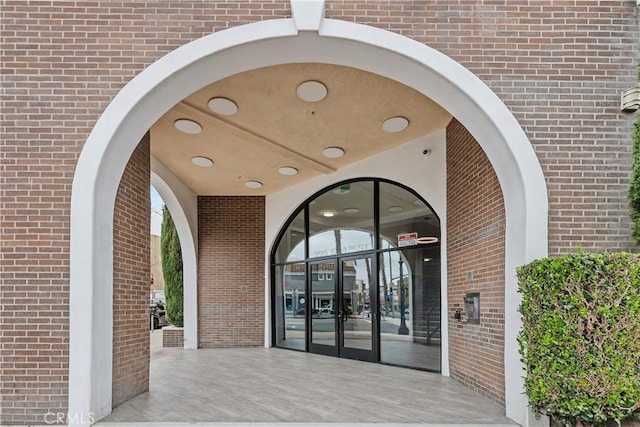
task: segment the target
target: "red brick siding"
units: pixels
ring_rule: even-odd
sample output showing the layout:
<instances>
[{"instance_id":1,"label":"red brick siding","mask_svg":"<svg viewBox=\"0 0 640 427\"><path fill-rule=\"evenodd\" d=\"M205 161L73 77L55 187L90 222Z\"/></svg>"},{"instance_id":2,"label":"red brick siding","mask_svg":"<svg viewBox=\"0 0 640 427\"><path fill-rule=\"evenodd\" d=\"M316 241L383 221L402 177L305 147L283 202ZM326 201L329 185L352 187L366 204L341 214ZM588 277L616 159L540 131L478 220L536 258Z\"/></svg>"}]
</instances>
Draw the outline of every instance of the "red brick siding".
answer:
<instances>
[{"instance_id":1,"label":"red brick siding","mask_svg":"<svg viewBox=\"0 0 640 427\"><path fill-rule=\"evenodd\" d=\"M620 91L637 85L637 63L640 56L640 15L634 1L624 0L585 1L581 0L492 1L445 0L429 1L394 0L364 2L352 1L327 1L327 17L360 23L399 33L441 51L463 65L483 80L511 110L532 142L545 174L550 202L549 219L549 254L574 252L578 246L590 250L627 250L631 249L627 195L630 170L630 137L634 115L620 112Z\"/></svg>"},{"instance_id":2,"label":"red brick siding","mask_svg":"<svg viewBox=\"0 0 640 427\"><path fill-rule=\"evenodd\" d=\"M114 214L114 272L113 285L114 289L113 304L113 366L112 403L114 407L148 390L149 384L149 340L150 258L150 138L148 133L135 150L126 167L117 192Z\"/></svg>"},{"instance_id":3,"label":"red brick siding","mask_svg":"<svg viewBox=\"0 0 640 427\"><path fill-rule=\"evenodd\" d=\"M447 127L447 242L448 302L450 323L449 338L450 370L451 376L500 404L504 405L504 292L505 281L504 268L505 214L502 192L496 175L488 159L478 144L463 126L454 119ZM453 320L454 311L459 310L464 313L464 296L470 292L480 292L480 324L468 324L463 314L463 321L458 323Z\"/></svg>"},{"instance_id":4,"label":"red brick siding","mask_svg":"<svg viewBox=\"0 0 640 427\"><path fill-rule=\"evenodd\" d=\"M45 412L67 410L69 223L71 184L79 152L99 116L124 85L154 61L190 41L220 30L251 22L290 17L289 1L234 1L184 0L171 2L3 0L0 10L2 49L0 96L0 213L1 239L0 335L2 378L0 386L0 423L43 424ZM530 139L542 165L548 185L550 205L549 251L553 254L574 250L574 244L590 249L631 249L626 195L630 164L630 133L634 114L619 113L619 92L636 85L636 63L640 53L639 15L633 0L574 1L540 0L526 3L503 0L443 0L431 1L385 0L327 0L325 16L383 28L425 43L463 64L490 86L513 112Z\"/></svg>"},{"instance_id":5,"label":"red brick siding","mask_svg":"<svg viewBox=\"0 0 640 427\"><path fill-rule=\"evenodd\" d=\"M162 334L162 347L184 347L184 329L180 328L163 328L161 332Z\"/></svg>"},{"instance_id":6,"label":"red brick siding","mask_svg":"<svg viewBox=\"0 0 640 427\"><path fill-rule=\"evenodd\" d=\"M0 224L2 231L0 254L2 262L0 294L0 368L0 424L44 424L47 412L67 412L68 348L69 228L71 186L75 166L82 147L97 119L123 86L154 61L190 41L223 29L261 20L290 17L289 2L271 1L245 3L201 0L173 2L89 1L3 0L0 9L2 53L0 95Z\"/></svg>"},{"instance_id":7,"label":"red brick siding","mask_svg":"<svg viewBox=\"0 0 640 427\"><path fill-rule=\"evenodd\" d=\"M265 263L264 241L265 235L265 202L263 196L199 196L198 201L198 302L199 324L199 345L204 348L246 346L262 346L264 342L264 324L265 302L264 297L265 277L264 273Z\"/></svg>"}]
</instances>

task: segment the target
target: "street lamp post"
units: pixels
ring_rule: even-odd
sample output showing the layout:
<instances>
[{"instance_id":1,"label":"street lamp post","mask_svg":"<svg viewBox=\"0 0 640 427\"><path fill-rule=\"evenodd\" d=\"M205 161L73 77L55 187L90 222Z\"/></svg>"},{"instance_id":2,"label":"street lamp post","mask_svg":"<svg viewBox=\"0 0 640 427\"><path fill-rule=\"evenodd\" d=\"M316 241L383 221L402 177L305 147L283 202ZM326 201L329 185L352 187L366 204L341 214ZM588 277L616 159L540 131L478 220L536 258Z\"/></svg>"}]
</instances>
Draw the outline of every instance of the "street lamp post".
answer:
<instances>
[{"instance_id":1,"label":"street lamp post","mask_svg":"<svg viewBox=\"0 0 640 427\"><path fill-rule=\"evenodd\" d=\"M398 282L400 294L400 320L401 320L398 332L399 335L409 335L409 330L406 324L405 317L405 289L403 275L403 262L401 258L399 261L399 282Z\"/></svg>"},{"instance_id":2,"label":"street lamp post","mask_svg":"<svg viewBox=\"0 0 640 427\"><path fill-rule=\"evenodd\" d=\"M297 314L297 304L298 306L297 297L298 291L297 289L293 289L292 292L292 317L295 317Z\"/></svg>"}]
</instances>

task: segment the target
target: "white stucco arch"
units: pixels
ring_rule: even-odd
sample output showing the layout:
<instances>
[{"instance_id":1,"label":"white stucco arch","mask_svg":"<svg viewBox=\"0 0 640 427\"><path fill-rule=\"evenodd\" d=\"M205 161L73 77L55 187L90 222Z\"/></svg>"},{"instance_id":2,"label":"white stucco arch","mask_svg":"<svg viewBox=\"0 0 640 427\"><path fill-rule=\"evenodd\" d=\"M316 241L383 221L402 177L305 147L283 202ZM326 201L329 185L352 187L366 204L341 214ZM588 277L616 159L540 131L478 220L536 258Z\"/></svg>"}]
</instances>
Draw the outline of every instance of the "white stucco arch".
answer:
<instances>
[{"instance_id":1,"label":"white stucco arch","mask_svg":"<svg viewBox=\"0 0 640 427\"><path fill-rule=\"evenodd\" d=\"M197 293L197 220L197 196L187 186L152 155L151 160L151 182L162 198L172 217L179 237L183 262L184 316L184 349L198 349L198 316Z\"/></svg>"},{"instance_id":2,"label":"white stucco arch","mask_svg":"<svg viewBox=\"0 0 640 427\"><path fill-rule=\"evenodd\" d=\"M111 311L113 287L113 208L118 184L129 157L144 134L163 113L191 93L217 80L248 70L285 63L320 62L349 66L378 74L400 82L424 94L446 109L466 127L480 144L494 167L504 193L506 214L505 365L507 415L525 426L530 423L521 378L523 373L517 349L516 336L521 324L518 312L519 297L516 290L515 267L547 254L547 220L548 202L544 177L537 158L527 137L509 110L489 88L464 67L439 52L411 39L373 27L323 18L319 2L292 0L294 18L264 21L218 32L194 41L172 52L145 69L120 91L97 122L86 142L77 164L72 188L71 213L69 411L79 423L71 425L88 425L88 420L102 418L111 412L112 319L102 313Z\"/></svg>"}]
</instances>

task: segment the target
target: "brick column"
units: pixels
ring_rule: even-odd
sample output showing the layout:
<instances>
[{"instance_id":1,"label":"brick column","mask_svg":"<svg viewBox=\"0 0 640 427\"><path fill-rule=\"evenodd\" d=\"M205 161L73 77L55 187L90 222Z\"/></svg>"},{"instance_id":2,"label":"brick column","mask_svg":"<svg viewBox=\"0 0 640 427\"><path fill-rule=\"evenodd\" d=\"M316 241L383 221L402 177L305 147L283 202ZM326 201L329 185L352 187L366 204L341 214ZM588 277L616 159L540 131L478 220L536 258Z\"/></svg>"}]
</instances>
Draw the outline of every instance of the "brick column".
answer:
<instances>
[{"instance_id":1,"label":"brick column","mask_svg":"<svg viewBox=\"0 0 640 427\"><path fill-rule=\"evenodd\" d=\"M113 366L112 401L114 407L148 390L149 384L149 372L150 276L150 139L147 133L132 155L122 177L116 198L114 213L113 334ZM112 314L104 312L105 317Z\"/></svg>"},{"instance_id":2,"label":"brick column","mask_svg":"<svg viewBox=\"0 0 640 427\"><path fill-rule=\"evenodd\" d=\"M503 406L505 396L504 359L504 315L505 293L504 267L505 215L502 192L496 176L488 159L476 141L460 123L454 119L447 128L447 244L449 340L450 368L451 376ZM479 324L466 323L464 316L464 296L470 292L479 292L481 316ZM462 310L463 322L454 322L453 317L454 310Z\"/></svg>"},{"instance_id":3,"label":"brick column","mask_svg":"<svg viewBox=\"0 0 640 427\"><path fill-rule=\"evenodd\" d=\"M199 196L198 201L199 247L198 278L199 342L201 348L259 346L264 345L264 293L265 279L264 275L265 257L264 245L265 233L265 201L263 196Z\"/></svg>"}]
</instances>

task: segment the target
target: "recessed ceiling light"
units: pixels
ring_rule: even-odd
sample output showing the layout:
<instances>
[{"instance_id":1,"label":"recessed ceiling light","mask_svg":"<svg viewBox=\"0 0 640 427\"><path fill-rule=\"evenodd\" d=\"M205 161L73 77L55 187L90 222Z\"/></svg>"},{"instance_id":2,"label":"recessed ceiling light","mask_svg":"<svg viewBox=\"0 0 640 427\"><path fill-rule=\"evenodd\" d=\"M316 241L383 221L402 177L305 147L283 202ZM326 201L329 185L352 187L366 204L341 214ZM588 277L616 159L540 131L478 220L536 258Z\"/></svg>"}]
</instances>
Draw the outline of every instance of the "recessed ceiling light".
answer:
<instances>
[{"instance_id":1,"label":"recessed ceiling light","mask_svg":"<svg viewBox=\"0 0 640 427\"><path fill-rule=\"evenodd\" d=\"M251 180L244 182L245 187L253 189L258 189L262 187L263 185L261 182L252 180Z\"/></svg>"},{"instance_id":2,"label":"recessed ceiling light","mask_svg":"<svg viewBox=\"0 0 640 427\"><path fill-rule=\"evenodd\" d=\"M338 147L327 147L329 148L325 148L322 152L323 156L327 158L339 158L343 156L344 154L344 150Z\"/></svg>"},{"instance_id":3,"label":"recessed ceiling light","mask_svg":"<svg viewBox=\"0 0 640 427\"><path fill-rule=\"evenodd\" d=\"M200 156L196 156L191 158L191 162L195 165L201 167L209 167L213 165L213 161L210 159L206 157Z\"/></svg>"},{"instance_id":4,"label":"recessed ceiling light","mask_svg":"<svg viewBox=\"0 0 640 427\"><path fill-rule=\"evenodd\" d=\"M401 131L405 129L409 125L409 121L405 117L397 116L396 117L392 117L386 120L382 123L382 127L385 132L390 133L396 133Z\"/></svg>"},{"instance_id":5,"label":"recessed ceiling light","mask_svg":"<svg viewBox=\"0 0 640 427\"><path fill-rule=\"evenodd\" d=\"M219 97L209 99L208 104L209 109L213 112L220 115L228 116L236 114L238 110L237 104L230 99Z\"/></svg>"},{"instance_id":6,"label":"recessed ceiling light","mask_svg":"<svg viewBox=\"0 0 640 427\"><path fill-rule=\"evenodd\" d=\"M436 243L440 240L439 239L438 237L434 237L428 236L430 237L420 237L416 239L416 242L419 244L429 244Z\"/></svg>"},{"instance_id":7,"label":"recessed ceiling light","mask_svg":"<svg viewBox=\"0 0 640 427\"><path fill-rule=\"evenodd\" d=\"M335 211L329 210L324 210L326 211L322 211L321 214L324 217L331 217L335 216Z\"/></svg>"},{"instance_id":8,"label":"recessed ceiling light","mask_svg":"<svg viewBox=\"0 0 640 427\"><path fill-rule=\"evenodd\" d=\"M192 120L188 119L179 119L174 122L174 127L178 130L184 133L191 134L198 134L203 130L200 124Z\"/></svg>"},{"instance_id":9,"label":"recessed ceiling light","mask_svg":"<svg viewBox=\"0 0 640 427\"><path fill-rule=\"evenodd\" d=\"M428 262L431 261L431 258L424 258L423 260L424 262Z\"/></svg>"},{"instance_id":10,"label":"recessed ceiling light","mask_svg":"<svg viewBox=\"0 0 640 427\"><path fill-rule=\"evenodd\" d=\"M308 102L317 102L323 100L327 95L327 90L326 86L322 83L318 81L305 81L298 86L296 90L296 95L302 100Z\"/></svg>"},{"instance_id":11,"label":"recessed ceiling light","mask_svg":"<svg viewBox=\"0 0 640 427\"><path fill-rule=\"evenodd\" d=\"M342 211L348 214L354 214L359 212L360 210L358 208L350 207L351 208L346 208Z\"/></svg>"},{"instance_id":12,"label":"recessed ceiling light","mask_svg":"<svg viewBox=\"0 0 640 427\"><path fill-rule=\"evenodd\" d=\"M298 174L298 169L288 166L282 166L284 167L280 167L278 170L281 175L289 176L293 176Z\"/></svg>"},{"instance_id":13,"label":"recessed ceiling light","mask_svg":"<svg viewBox=\"0 0 640 427\"><path fill-rule=\"evenodd\" d=\"M392 206L387 209L391 212L399 212L403 211L403 208L399 206Z\"/></svg>"}]
</instances>

